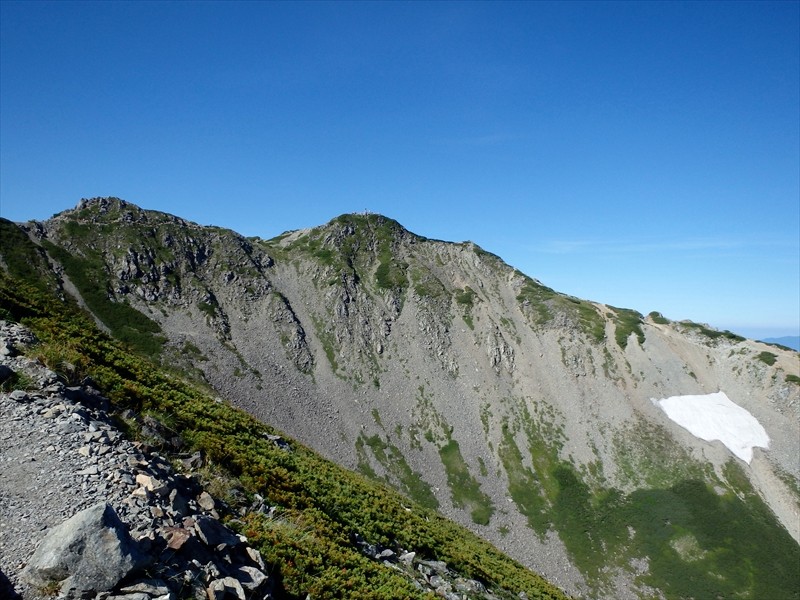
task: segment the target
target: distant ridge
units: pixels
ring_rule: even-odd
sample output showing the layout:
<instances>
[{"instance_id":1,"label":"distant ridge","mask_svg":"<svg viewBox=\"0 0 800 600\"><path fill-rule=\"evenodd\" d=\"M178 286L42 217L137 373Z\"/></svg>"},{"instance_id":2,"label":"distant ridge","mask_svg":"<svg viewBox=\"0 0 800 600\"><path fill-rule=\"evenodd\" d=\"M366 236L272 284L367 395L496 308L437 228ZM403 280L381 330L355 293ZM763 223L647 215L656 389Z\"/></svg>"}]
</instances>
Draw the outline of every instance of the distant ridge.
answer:
<instances>
[{"instance_id":1,"label":"distant ridge","mask_svg":"<svg viewBox=\"0 0 800 600\"><path fill-rule=\"evenodd\" d=\"M781 337L771 338L766 338L760 341L771 344L776 344L790 348L795 350L800 351L800 336L785 336Z\"/></svg>"}]
</instances>

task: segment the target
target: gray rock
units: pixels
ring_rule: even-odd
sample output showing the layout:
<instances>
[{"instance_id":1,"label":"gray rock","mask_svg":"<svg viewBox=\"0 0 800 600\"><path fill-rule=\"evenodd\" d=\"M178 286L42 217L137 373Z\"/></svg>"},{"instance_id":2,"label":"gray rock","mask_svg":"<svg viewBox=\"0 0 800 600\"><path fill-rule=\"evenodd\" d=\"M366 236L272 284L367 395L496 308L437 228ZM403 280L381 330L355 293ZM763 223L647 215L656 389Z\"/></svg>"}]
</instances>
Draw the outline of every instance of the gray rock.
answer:
<instances>
[{"instance_id":1,"label":"gray rock","mask_svg":"<svg viewBox=\"0 0 800 600\"><path fill-rule=\"evenodd\" d=\"M207 590L209 600L224 600L228 595L233 596L241 600L246 600L246 594L240 582L236 579L232 577L226 577L212 581Z\"/></svg>"},{"instance_id":2,"label":"gray rock","mask_svg":"<svg viewBox=\"0 0 800 600\"><path fill-rule=\"evenodd\" d=\"M486 594L486 589L484 585L478 581L469 579L457 578L454 583L454 587L457 592L477 594Z\"/></svg>"},{"instance_id":3,"label":"gray rock","mask_svg":"<svg viewBox=\"0 0 800 600\"><path fill-rule=\"evenodd\" d=\"M169 495L169 509L172 515L182 518L189 513L189 508L186 499L181 495L177 489L173 489Z\"/></svg>"},{"instance_id":4,"label":"gray rock","mask_svg":"<svg viewBox=\"0 0 800 600\"><path fill-rule=\"evenodd\" d=\"M246 551L251 561L258 566L259 569L263 571L266 567L260 552L257 550L248 546L246 547Z\"/></svg>"},{"instance_id":5,"label":"gray rock","mask_svg":"<svg viewBox=\"0 0 800 600\"><path fill-rule=\"evenodd\" d=\"M151 596L146 593L142 592L133 592L135 593L115 595L108 596L105 600L151 600Z\"/></svg>"},{"instance_id":6,"label":"gray rock","mask_svg":"<svg viewBox=\"0 0 800 600\"><path fill-rule=\"evenodd\" d=\"M57 381L56 382L48 386L42 390L43 393L49 396L57 395L62 393L64 389L64 385L61 382Z\"/></svg>"},{"instance_id":7,"label":"gray rock","mask_svg":"<svg viewBox=\"0 0 800 600\"><path fill-rule=\"evenodd\" d=\"M130 594L140 592L145 593L151 596L162 596L169 593L169 589L164 581L157 579L149 579L147 580L142 580L136 583L119 589L119 592L125 594Z\"/></svg>"},{"instance_id":8,"label":"gray rock","mask_svg":"<svg viewBox=\"0 0 800 600\"><path fill-rule=\"evenodd\" d=\"M240 566L234 574L237 579L246 590L253 591L258 589L268 580L267 576L258 569L248 566Z\"/></svg>"},{"instance_id":9,"label":"gray rock","mask_svg":"<svg viewBox=\"0 0 800 600\"><path fill-rule=\"evenodd\" d=\"M205 510L210 511L215 508L215 502L212 496L205 491L203 491L200 495L197 500L199 506Z\"/></svg>"},{"instance_id":10,"label":"gray rock","mask_svg":"<svg viewBox=\"0 0 800 600\"><path fill-rule=\"evenodd\" d=\"M14 390L8 395L11 399L17 402L26 402L30 401L30 397L25 391L21 390Z\"/></svg>"},{"instance_id":11,"label":"gray rock","mask_svg":"<svg viewBox=\"0 0 800 600\"><path fill-rule=\"evenodd\" d=\"M202 516L197 519L195 528L200 539L208 546L213 548L223 544L227 546L234 547L242 543L238 536L226 527L213 518L206 516Z\"/></svg>"},{"instance_id":12,"label":"gray rock","mask_svg":"<svg viewBox=\"0 0 800 600\"><path fill-rule=\"evenodd\" d=\"M182 464L186 469L193 470L199 468L203 465L203 460L201 452L197 451L189 457L181 459Z\"/></svg>"},{"instance_id":13,"label":"gray rock","mask_svg":"<svg viewBox=\"0 0 800 600\"><path fill-rule=\"evenodd\" d=\"M222 574L216 564L211 561L207 562L202 568L208 580L209 579L216 579Z\"/></svg>"},{"instance_id":14,"label":"gray rock","mask_svg":"<svg viewBox=\"0 0 800 600\"><path fill-rule=\"evenodd\" d=\"M75 422L67 421L63 421L58 424L58 427L61 433L65 435L82 431L82 427Z\"/></svg>"},{"instance_id":15,"label":"gray rock","mask_svg":"<svg viewBox=\"0 0 800 600\"><path fill-rule=\"evenodd\" d=\"M54 407L49 408L42 413L42 417L49 419L54 419L60 415L63 411L62 407L56 406L52 406Z\"/></svg>"},{"instance_id":16,"label":"gray rock","mask_svg":"<svg viewBox=\"0 0 800 600\"><path fill-rule=\"evenodd\" d=\"M103 502L87 508L53 529L44 539L21 574L23 580L36 587L44 587L53 582L62 582L62 593L79 596L85 593L109 591L130 572L147 564L148 558L141 553L111 506Z\"/></svg>"},{"instance_id":17,"label":"gray rock","mask_svg":"<svg viewBox=\"0 0 800 600\"><path fill-rule=\"evenodd\" d=\"M442 561L435 561L425 560L420 563L426 566L438 573L442 574L446 574L448 571L447 564Z\"/></svg>"}]
</instances>

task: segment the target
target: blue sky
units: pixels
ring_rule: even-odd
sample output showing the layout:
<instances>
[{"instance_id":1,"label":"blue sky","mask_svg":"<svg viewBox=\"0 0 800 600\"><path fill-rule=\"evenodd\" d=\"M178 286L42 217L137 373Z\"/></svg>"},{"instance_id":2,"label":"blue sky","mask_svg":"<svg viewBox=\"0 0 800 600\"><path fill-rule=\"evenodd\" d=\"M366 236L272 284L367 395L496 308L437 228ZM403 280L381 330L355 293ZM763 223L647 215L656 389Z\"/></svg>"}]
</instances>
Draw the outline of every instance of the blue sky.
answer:
<instances>
[{"instance_id":1,"label":"blue sky","mask_svg":"<svg viewBox=\"0 0 800 600\"><path fill-rule=\"evenodd\" d=\"M558 291L647 313L654 309L673 319L687 318L757 337L798 334L800 327L800 2L471 3L299 3L16 2L0 1L0 216L13 220L45 219L86 197L114 195L149 208L267 238L287 230L321 224L342 213L368 210L393 217L417 234L453 241L471 240Z\"/></svg>"}]
</instances>

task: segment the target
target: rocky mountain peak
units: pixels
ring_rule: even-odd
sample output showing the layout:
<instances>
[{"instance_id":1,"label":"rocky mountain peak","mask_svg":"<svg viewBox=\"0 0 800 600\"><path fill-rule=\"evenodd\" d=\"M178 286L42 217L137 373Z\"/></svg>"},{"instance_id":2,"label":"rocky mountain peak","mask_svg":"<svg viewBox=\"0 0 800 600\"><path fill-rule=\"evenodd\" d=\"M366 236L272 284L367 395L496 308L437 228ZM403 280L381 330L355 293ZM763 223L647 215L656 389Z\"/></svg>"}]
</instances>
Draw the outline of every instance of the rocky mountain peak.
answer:
<instances>
[{"instance_id":1,"label":"rocky mountain peak","mask_svg":"<svg viewBox=\"0 0 800 600\"><path fill-rule=\"evenodd\" d=\"M516 270L471 242L450 243L418 237L384 215L345 214L320 227L289 232L270 240L248 239L228 230L200 226L112 200L98 200L41 224L41 235L23 236L2 258L11 271L22 249L32 258L45 255L63 294L81 301L110 332L161 362L179 369L264 422L277 426L340 464L392 486L428 507L436 507L575 594L633 598L643 593L640 582L663 591L679 589L680 574L695 568L691 551L657 555L641 550L666 538L676 549L708 539L703 573L725 571L715 555L750 556L733 537L710 537L685 515L741 510L743 532L770 513L772 547L786 547L781 535L800 542L798 481L800 477L800 362L796 353L692 322L671 322L655 311L649 315L565 295ZM721 392L763 424L770 440L768 449L756 448L752 463L742 463L718 442L697 438L668 418L653 401L674 396L696 396ZM666 497L672 525L662 534L648 528ZM618 554L613 566L602 565L596 557L612 545ZM738 590L732 570L723 584ZM708 590L719 583L700 576Z\"/></svg>"}]
</instances>

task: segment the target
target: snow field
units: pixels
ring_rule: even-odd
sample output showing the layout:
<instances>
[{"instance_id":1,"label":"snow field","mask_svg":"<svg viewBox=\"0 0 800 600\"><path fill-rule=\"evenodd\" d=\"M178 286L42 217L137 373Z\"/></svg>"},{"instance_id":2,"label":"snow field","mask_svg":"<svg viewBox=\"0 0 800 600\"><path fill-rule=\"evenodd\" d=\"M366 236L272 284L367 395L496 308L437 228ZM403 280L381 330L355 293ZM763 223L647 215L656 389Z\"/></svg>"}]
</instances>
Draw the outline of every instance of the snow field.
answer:
<instances>
[{"instance_id":1,"label":"snow field","mask_svg":"<svg viewBox=\"0 0 800 600\"><path fill-rule=\"evenodd\" d=\"M707 441L719 440L736 456L749 464L752 459L753 447L768 448L770 440L765 430L755 417L745 409L732 402L723 391L705 395L696 395L674 396L659 400L651 399L654 403L665 412L670 419L697 437Z\"/></svg>"}]
</instances>

